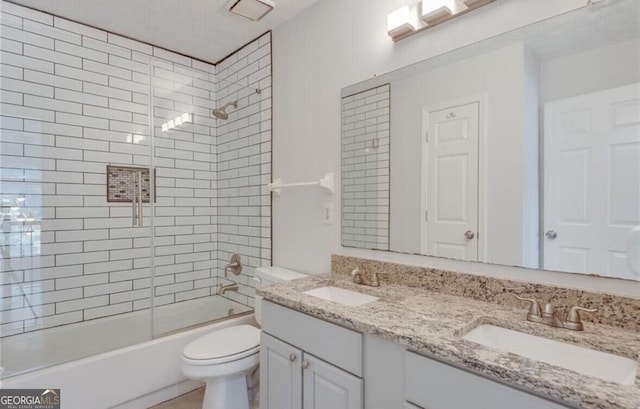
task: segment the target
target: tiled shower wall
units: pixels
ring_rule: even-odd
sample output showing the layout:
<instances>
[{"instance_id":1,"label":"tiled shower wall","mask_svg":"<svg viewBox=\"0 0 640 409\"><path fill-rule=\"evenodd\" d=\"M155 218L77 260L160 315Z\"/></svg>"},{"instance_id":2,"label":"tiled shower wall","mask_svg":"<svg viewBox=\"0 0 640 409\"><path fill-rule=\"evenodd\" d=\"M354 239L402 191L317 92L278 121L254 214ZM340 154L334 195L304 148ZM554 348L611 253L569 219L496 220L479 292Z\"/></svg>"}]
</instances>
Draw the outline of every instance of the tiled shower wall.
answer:
<instances>
[{"instance_id":1,"label":"tiled shower wall","mask_svg":"<svg viewBox=\"0 0 640 409\"><path fill-rule=\"evenodd\" d=\"M157 183L154 292L156 305L176 303L215 294L221 269L231 252L239 252L248 267L240 277L241 291L227 295L242 303L252 305L251 267L270 264L270 217L269 196L261 184L270 176L270 33L258 39L216 67L178 54L2 1L0 37L1 60L0 71L0 192L2 196L3 229L0 280L1 336L6 336L143 309L150 307L150 228L131 228L131 203L106 203L106 164L149 166L148 106L149 58L154 56L154 116ZM223 123L213 118L209 111L234 94L240 99L240 107ZM193 112L193 122L163 133L160 125L185 112ZM261 94L249 93L238 86L215 79L217 69L230 81L265 87ZM149 208L145 205L145 226L149 226ZM268 59L268 72L263 69Z\"/></svg>"},{"instance_id":2,"label":"tiled shower wall","mask_svg":"<svg viewBox=\"0 0 640 409\"><path fill-rule=\"evenodd\" d=\"M386 84L381 86L342 98L342 162L343 199L342 246L384 250L389 250L389 206L390 102L390 85Z\"/></svg>"},{"instance_id":3,"label":"tiled shower wall","mask_svg":"<svg viewBox=\"0 0 640 409\"><path fill-rule=\"evenodd\" d=\"M218 196L217 201L218 217L219 273L223 273L224 266L229 260L232 253L239 253L246 267L240 277L230 276L234 281L239 281L240 291L225 294L230 298L253 307L254 285L251 279L256 267L271 265L271 195L266 186L271 180L271 138L272 132L271 117L271 33L266 33L217 65L217 77L219 81L218 106L230 101L238 100L238 109L231 112L228 121L220 122L217 131L217 170Z\"/></svg>"}]
</instances>

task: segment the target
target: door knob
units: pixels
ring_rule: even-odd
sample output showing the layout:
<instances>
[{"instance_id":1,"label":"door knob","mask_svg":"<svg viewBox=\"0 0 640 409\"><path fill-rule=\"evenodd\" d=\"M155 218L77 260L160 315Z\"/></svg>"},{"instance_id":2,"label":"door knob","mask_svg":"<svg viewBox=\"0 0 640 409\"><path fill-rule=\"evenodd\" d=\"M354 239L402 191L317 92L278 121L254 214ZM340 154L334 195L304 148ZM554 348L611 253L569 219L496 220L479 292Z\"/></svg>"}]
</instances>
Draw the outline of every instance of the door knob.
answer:
<instances>
[{"instance_id":1,"label":"door knob","mask_svg":"<svg viewBox=\"0 0 640 409\"><path fill-rule=\"evenodd\" d=\"M557 237L557 233L555 231L551 230L548 230L545 235L547 239L552 240L556 238Z\"/></svg>"},{"instance_id":2,"label":"door knob","mask_svg":"<svg viewBox=\"0 0 640 409\"><path fill-rule=\"evenodd\" d=\"M474 232L473 232L469 230L464 233L464 237L469 240L473 239L475 236Z\"/></svg>"},{"instance_id":3,"label":"door knob","mask_svg":"<svg viewBox=\"0 0 640 409\"><path fill-rule=\"evenodd\" d=\"M292 362L296 361L297 357L295 353L291 353L289 356L289 360Z\"/></svg>"}]
</instances>

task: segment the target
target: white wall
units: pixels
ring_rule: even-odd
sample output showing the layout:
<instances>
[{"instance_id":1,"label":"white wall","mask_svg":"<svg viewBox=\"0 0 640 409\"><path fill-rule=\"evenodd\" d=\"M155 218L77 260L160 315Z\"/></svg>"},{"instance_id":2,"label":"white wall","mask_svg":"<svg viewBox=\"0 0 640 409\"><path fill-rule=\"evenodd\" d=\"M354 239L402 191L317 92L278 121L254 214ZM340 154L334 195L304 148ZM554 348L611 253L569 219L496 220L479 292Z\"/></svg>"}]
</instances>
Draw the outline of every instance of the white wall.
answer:
<instances>
[{"instance_id":1,"label":"white wall","mask_svg":"<svg viewBox=\"0 0 640 409\"><path fill-rule=\"evenodd\" d=\"M631 40L600 48L590 49L584 52L558 58L545 59L541 66L541 102L547 102L622 86L640 81L640 39Z\"/></svg>"},{"instance_id":2,"label":"white wall","mask_svg":"<svg viewBox=\"0 0 640 409\"><path fill-rule=\"evenodd\" d=\"M274 30L274 111L273 176L288 181L316 180L329 170L340 174L340 88L371 77L442 53L585 5L588 0L501 0L460 18L438 26L394 44L386 34L386 14L407 2L399 0L390 1L374 0L323 0ZM332 200L336 214L333 220L339 220L339 192L329 199L318 189L288 190L273 200L273 226L274 264L308 272L328 272L330 268L330 254L336 253L388 259L413 264L426 264L482 274L490 274L611 291L640 293L640 284L617 280L595 279L591 277L433 259L426 257L342 248L340 244L340 224L324 225L321 221L322 202Z\"/></svg>"}]
</instances>

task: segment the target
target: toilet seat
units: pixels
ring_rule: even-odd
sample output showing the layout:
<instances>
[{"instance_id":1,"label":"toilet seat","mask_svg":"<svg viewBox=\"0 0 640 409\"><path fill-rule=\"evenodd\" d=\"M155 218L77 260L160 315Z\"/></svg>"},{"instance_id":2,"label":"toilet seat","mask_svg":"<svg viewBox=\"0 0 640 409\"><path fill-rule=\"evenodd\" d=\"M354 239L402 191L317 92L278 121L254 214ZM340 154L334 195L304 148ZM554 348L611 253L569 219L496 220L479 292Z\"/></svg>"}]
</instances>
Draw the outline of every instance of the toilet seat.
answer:
<instances>
[{"instance_id":1,"label":"toilet seat","mask_svg":"<svg viewBox=\"0 0 640 409\"><path fill-rule=\"evenodd\" d=\"M183 351L183 358L185 363L198 366L203 365L213 365L231 362L259 353L260 343L260 330L250 325L241 325L222 329L203 336L195 340L186 346Z\"/></svg>"}]
</instances>

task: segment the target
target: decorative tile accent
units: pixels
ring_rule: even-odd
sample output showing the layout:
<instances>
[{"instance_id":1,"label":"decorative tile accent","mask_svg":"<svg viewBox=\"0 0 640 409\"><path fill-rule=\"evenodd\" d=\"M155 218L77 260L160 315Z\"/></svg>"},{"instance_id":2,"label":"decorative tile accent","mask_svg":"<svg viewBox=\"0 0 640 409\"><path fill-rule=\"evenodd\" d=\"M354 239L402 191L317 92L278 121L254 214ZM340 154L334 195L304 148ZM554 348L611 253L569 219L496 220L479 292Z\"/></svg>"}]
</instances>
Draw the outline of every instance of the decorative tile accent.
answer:
<instances>
[{"instance_id":1,"label":"decorative tile accent","mask_svg":"<svg viewBox=\"0 0 640 409\"><path fill-rule=\"evenodd\" d=\"M107 165L107 202L124 202L131 203L133 198L134 178L134 173L142 170L142 191L143 203L149 203L150 187L150 172L148 168L127 167ZM137 188L137 183L135 187Z\"/></svg>"}]
</instances>

